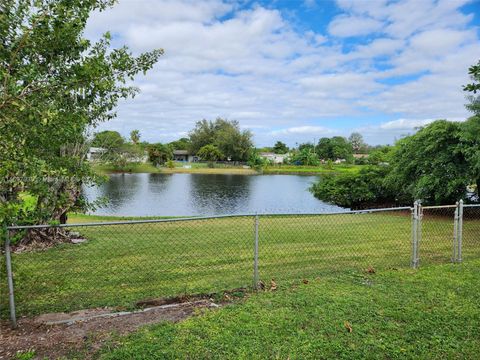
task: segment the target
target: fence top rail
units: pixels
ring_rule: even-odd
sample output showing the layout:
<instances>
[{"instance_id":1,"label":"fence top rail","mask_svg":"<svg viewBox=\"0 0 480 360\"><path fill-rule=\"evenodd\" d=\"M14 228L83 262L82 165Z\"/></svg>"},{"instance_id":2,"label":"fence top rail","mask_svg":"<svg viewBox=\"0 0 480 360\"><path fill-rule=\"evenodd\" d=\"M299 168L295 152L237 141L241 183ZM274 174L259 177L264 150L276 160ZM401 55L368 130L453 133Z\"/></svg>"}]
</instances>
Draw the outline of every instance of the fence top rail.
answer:
<instances>
[{"instance_id":1,"label":"fence top rail","mask_svg":"<svg viewBox=\"0 0 480 360\"><path fill-rule=\"evenodd\" d=\"M422 206L423 209L434 209L451 208L455 208L458 206L456 205L440 205L436 206Z\"/></svg>"},{"instance_id":2,"label":"fence top rail","mask_svg":"<svg viewBox=\"0 0 480 360\"><path fill-rule=\"evenodd\" d=\"M463 207L480 207L480 204L464 204Z\"/></svg>"},{"instance_id":3,"label":"fence top rail","mask_svg":"<svg viewBox=\"0 0 480 360\"><path fill-rule=\"evenodd\" d=\"M321 216L336 215L359 214L392 211L403 211L407 210L411 211L412 207L394 207L390 208L369 209L363 210L352 210L335 212L321 213L279 213L275 214L267 213L257 213L235 214L208 216L186 217L159 219L129 220L104 222L92 222L68 224L53 224L32 225L8 226L6 230L18 230L35 229L56 228L87 227L97 226L118 225L141 224L162 223L205 220L227 218L244 217L265 216Z\"/></svg>"}]
</instances>

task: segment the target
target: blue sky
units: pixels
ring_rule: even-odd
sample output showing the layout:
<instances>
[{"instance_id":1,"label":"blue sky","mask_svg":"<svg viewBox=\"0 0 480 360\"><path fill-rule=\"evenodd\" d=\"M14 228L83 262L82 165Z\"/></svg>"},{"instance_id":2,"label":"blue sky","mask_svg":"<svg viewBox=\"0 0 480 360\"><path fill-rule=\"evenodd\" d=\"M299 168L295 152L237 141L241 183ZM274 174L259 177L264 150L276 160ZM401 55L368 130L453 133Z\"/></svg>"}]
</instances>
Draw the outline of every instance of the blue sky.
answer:
<instances>
[{"instance_id":1,"label":"blue sky","mask_svg":"<svg viewBox=\"0 0 480 360\"><path fill-rule=\"evenodd\" d=\"M461 121L468 117L462 85L468 82L467 68L480 60L480 0L308 0L249 1L195 0L122 0L114 8L92 16L85 35L93 40L109 29L115 35L114 46L128 45L135 54L155 48L164 48L165 54L153 70L135 81L142 91L135 99L122 102L118 109L118 118L103 125L99 129L114 129L126 136L133 129L139 129L143 139L152 142L168 142L186 135L198 120L220 117L238 120L244 129L251 129L257 146L268 146L281 139L291 145L333 135L347 136L354 131L360 131L370 144L390 143L418 127L440 118Z\"/></svg>"}]
</instances>

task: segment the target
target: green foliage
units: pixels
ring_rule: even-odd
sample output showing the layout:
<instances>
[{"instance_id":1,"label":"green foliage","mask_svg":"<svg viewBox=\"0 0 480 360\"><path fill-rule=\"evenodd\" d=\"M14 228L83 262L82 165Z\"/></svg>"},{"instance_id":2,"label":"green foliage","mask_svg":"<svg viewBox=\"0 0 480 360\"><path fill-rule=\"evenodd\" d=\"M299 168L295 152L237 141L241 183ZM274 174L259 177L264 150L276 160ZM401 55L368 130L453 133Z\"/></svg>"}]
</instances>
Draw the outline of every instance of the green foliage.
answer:
<instances>
[{"instance_id":1,"label":"green foliage","mask_svg":"<svg viewBox=\"0 0 480 360\"><path fill-rule=\"evenodd\" d=\"M460 125L462 131L460 135L461 141L462 151L469 164L469 175L472 184L476 184L477 194L480 198L480 116L473 116Z\"/></svg>"},{"instance_id":2,"label":"green foliage","mask_svg":"<svg viewBox=\"0 0 480 360\"><path fill-rule=\"evenodd\" d=\"M388 167L366 167L361 169L358 173L345 173L341 175L333 176L326 176L317 183L313 185L310 189L314 196L324 201L344 207L353 208L358 208L371 206L377 204L392 204L395 200L395 191L386 184L384 179L388 172Z\"/></svg>"},{"instance_id":3,"label":"green foliage","mask_svg":"<svg viewBox=\"0 0 480 360\"><path fill-rule=\"evenodd\" d=\"M354 132L349 136L348 141L350 144L352 148L354 153L366 153L368 149L368 145L364 142L363 137L360 133L356 132Z\"/></svg>"},{"instance_id":4,"label":"green foliage","mask_svg":"<svg viewBox=\"0 0 480 360\"><path fill-rule=\"evenodd\" d=\"M292 155L292 157L291 162L297 165L318 166L320 162L317 155L312 150L311 148L307 147L302 147L304 148L300 150Z\"/></svg>"},{"instance_id":5,"label":"green foliage","mask_svg":"<svg viewBox=\"0 0 480 360\"><path fill-rule=\"evenodd\" d=\"M474 113L475 115L480 116L480 95L477 95L477 91L480 91L480 60L477 64L470 67L468 72L473 82L464 86L464 91L471 93L468 97L470 103L466 105L467 109Z\"/></svg>"},{"instance_id":6,"label":"green foliage","mask_svg":"<svg viewBox=\"0 0 480 360\"><path fill-rule=\"evenodd\" d=\"M275 151L273 149L273 147L264 147L260 148L256 148L255 150L259 152L271 152Z\"/></svg>"},{"instance_id":7,"label":"green foliage","mask_svg":"<svg viewBox=\"0 0 480 360\"><path fill-rule=\"evenodd\" d=\"M101 147L107 149L113 149L117 150L126 142L121 135L116 131L105 130L101 132L95 133L92 142L92 146L97 147Z\"/></svg>"},{"instance_id":8,"label":"green foliage","mask_svg":"<svg viewBox=\"0 0 480 360\"><path fill-rule=\"evenodd\" d=\"M416 199L421 199L425 205L453 204L460 199L466 199L466 189L470 182L469 175L470 166L462 150L461 137L461 124L444 120L438 120L421 129L415 134L402 139L397 143L391 159L391 171L387 179L391 187L397 191L398 200L402 203L411 203Z\"/></svg>"},{"instance_id":9,"label":"green foliage","mask_svg":"<svg viewBox=\"0 0 480 360\"><path fill-rule=\"evenodd\" d=\"M205 120L197 122L195 128L189 133L190 141L189 150L193 153L198 155L198 151L203 147L207 145L215 145L223 156L217 160L222 159L236 161L247 161L253 144L251 139L253 134L247 130L241 131L238 121L230 121L218 118L214 122Z\"/></svg>"},{"instance_id":10,"label":"green foliage","mask_svg":"<svg viewBox=\"0 0 480 360\"><path fill-rule=\"evenodd\" d=\"M136 145L139 143L141 135L139 130L135 129L130 132L130 139L133 144Z\"/></svg>"},{"instance_id":11,"label":"green foliage","mask_svg":"<svg viewBox=\"0 0 480 360\"><path fill-rule=\"evenodd\" d=\"M421 129L416 134L401 139L394 147L386 146L377 148L370 153L368 160L371 164L384 164L385 166L364 168L357 174L343 174L333 178L327 178L314 185L312 190L316 197L341 206L356 207L367 207L377 203L382 204L398 204L407 205L420 198L425 205L453 204L460 199L467 199L467 186L478 180L479 176L480 152L478 148L479 142L477 134L479 126L477 119L471 119L463 124L441 120L436 121Z\"/></svg>"},{"instance_id":12,"label":"green foliage","mask_svg":"<svg viewBox=\"0 0 480 360\"><path fill-rule=\"evenodd\" d=\"M372 165L377 165L383 163L388 163L391 161L391 157L393 153L394 147L392 146L386 145L384 146L378 146L374 148L371 150L367 159L368 163Z\"/></svg>"},{"instance_id":13,"label":"green foliage","mask_svg":"<svg viewBox=\"0 0 480 360\"><path fill-rule=\"evenodd\" d=\"M274 146L273 148L273 152L277 154L286 154L289 150L289 149L286 144L280 141L277 141Z\"/></svg>"},{"instance_id":14,"label":"green foliage","mask_svg":"<svg viewBox=\"0 0 480 360\"><path fill-rule=\"evenodd\" d=\"M209 144L208 144L199 149L198 153L197 151L197 156L201 159L209 162L213 162L218 160L224 157L224 156L221 152L215 145Z\"/></svg>"},{"instance_id":15,"label":"green foliage","mask_svg":"<svg viewBox=\"0 0 480 360\"><path fill-rule=\"evenodd\" d=\"M13 219L19 223L18 214L12 214L13 204L21 202L19 193L26 192L38 198L34 217L34 222L46 222L58 218L67 211L85 206L80 190L82 183L96 181L96 177L85 158L88 148L85 135L92 127L115 117L115 107L120 99L133 96L138 90L128 84L136 74L149 70L162 54L162 50L157 50L133 57L126 47L115 49L110 48L110 34L106 34L95 44L84 38L83 33L90 14L95 11L101 11L115 3L109 0L92 0L88 1L72 0L51 1L5 0L0 3L0 128L1 137L0 152L0 206L2 213L7 213L8 223Z\"/></svg>"},{"instance_id":16,"label":"green foliage","mask_svg":"<svg viewBox=\"0 0 480 360\"><path fill-rule=\"evenodd\" d=\"M169 160L166 162L166 166L170 169L171 169L175 168L175 164L173 160L169 159L171 160Z\"/></svg>"},{"instance_id":17,"label":"green foliage","mask_svg":"<svg viewBox=\"0 0 480 360\"><path fill-rule=\"evenodd\" d=\"M353 162L353 151L352 144L343 137L337 136L330 138L321 138L318 143L316 147L316 152L320 159L328 160L329 159L334 161L338 159L344 159L348 162Z\"/></svg>"},{"instance_id":18,"label":"green foliage","mask_svg":"<svg viewBox=\"0 0 480 360\"><path fill-rule=\"evenodd\" d=\"M300 151L300 152L306 149L310 151L311 152L315 152L315 147L313 143L307 142L308 143L303 143L298 146L298 151Z\"/></svg>"},{"instance_id":19,"label":"green foliage","mask_svg":"<svg viewBox=\"0 0 480 360\"><path fill-rule=\"evenodd\" d=\"M248 161L248 165L258 171L263 170L269 163L267 159L263 157L260 156L258 151L252 151L250 154L249 160Z\"/></svg>"},{"instance_id":20,"label":"green foliage","mask_svg":"<svg viewBox=\"0 0 480 360\"><path fill-rule=\"evenodd\" d=\"M171 146L173 150L189 150L190 146L190 140L187 138L180 138L180 139L169 143L169 146Z\"/></svg>"},{"instance_id":21,"label":"green foliage","mask_svg":"<svg viewBox=\"0 0 480 360\"><path fill-rule=\"evenodd\" d=\"M155 166L159 166L164 164L173 158L173 152L170 146L159 143L154 144L150 144L147 148L148 155L149 157L149 161Z\"/></svg>"}]
</instances>

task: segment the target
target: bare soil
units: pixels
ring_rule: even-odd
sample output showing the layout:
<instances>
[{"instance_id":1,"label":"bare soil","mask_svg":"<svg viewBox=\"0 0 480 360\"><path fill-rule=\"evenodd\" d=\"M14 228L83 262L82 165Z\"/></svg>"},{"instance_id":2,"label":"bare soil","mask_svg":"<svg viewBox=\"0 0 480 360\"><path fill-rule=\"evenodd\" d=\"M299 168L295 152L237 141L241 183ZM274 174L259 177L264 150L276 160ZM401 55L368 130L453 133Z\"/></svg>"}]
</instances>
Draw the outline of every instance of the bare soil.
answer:
<instances>
[{"instance_id":1,"label":"bare soil","mask_svg":"<svg viewBox=\"0 0 480 360\"><path fill-rule=\"evenodd\" d=\"M209 299L201 299L184 302L164 304L129 313L116 313L107 308L99 308L66 313L45 314L34 318L23 318L18 321L18 329L12 330L8 321L0 321L0 359L12 359L20 352L34 351L36 359L52 359L65 358L69 359L76 355L88 359L109 340L115 335L125 335L145 325L166 321L176 322L193 315L198 310L219 307ZM163 303L160 299L157 303Z\"/></svg>"}]
</instances>

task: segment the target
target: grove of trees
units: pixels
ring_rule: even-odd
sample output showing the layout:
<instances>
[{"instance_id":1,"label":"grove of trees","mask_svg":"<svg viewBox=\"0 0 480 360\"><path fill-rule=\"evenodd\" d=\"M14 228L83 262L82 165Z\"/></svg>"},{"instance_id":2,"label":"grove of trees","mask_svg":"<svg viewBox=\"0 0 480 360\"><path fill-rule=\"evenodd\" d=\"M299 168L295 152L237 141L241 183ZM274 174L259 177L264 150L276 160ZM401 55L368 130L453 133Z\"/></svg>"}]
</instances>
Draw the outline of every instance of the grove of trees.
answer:
<instances>
[{"instance_id":1,"label":"grove of trees","mask_svg":"<svg viewBox=\"0 0 480 360\"><path fill-rule=\"evenodd\" d=\"M219 118L214 121L203 120L196 123L195 127L189 134L189 142L188 149L194 154L198 154L200 149L207 145L213 145L219 150L221 157L217 160L247 161L253 147L252 134L249 130L241 130L238 121L231 121Z\"/></svg>"}]
</instances>

